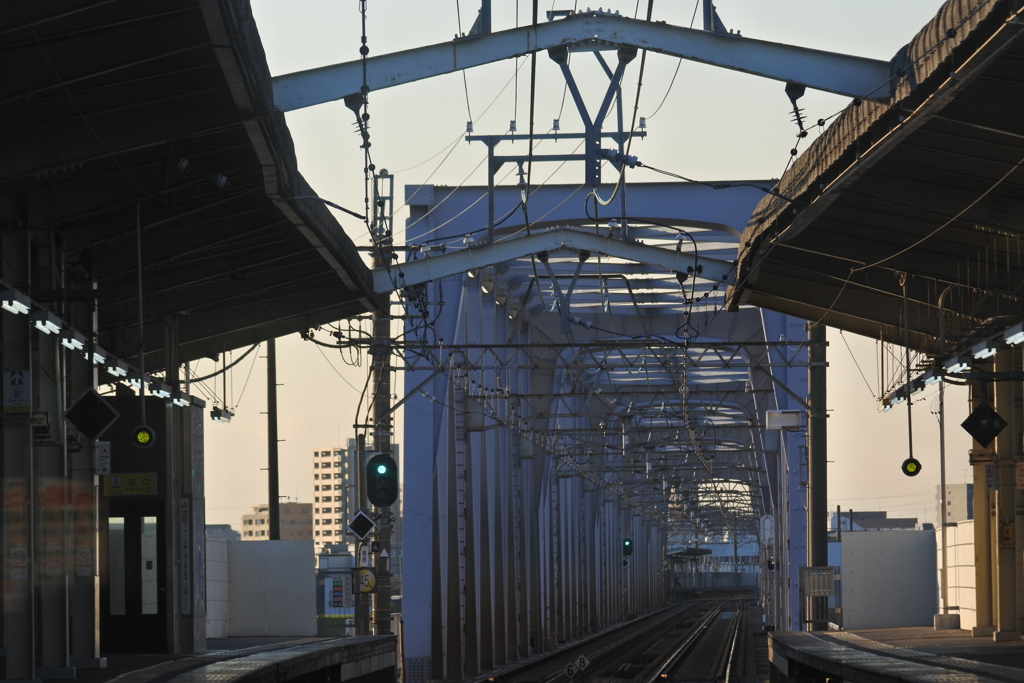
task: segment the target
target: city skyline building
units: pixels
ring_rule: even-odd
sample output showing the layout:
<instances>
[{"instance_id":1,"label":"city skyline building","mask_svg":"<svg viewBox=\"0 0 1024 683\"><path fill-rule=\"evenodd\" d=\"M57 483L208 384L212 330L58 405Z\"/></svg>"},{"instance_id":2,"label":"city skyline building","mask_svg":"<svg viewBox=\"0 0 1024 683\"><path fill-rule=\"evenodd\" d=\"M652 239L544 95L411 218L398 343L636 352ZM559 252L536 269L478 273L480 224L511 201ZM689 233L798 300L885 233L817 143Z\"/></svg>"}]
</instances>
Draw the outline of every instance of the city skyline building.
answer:
<instances>
[{"instance_id":1,"label":"city skyline building","mask_svg":"<svg viewBox=\"0 0 1024 683\"><path fill-rule=\"evenodd\" d=\"M948 523L955 523L974 519L973 499L974 495L974 483L954 483L946 485L946 513L944 517L942 511L941 486L936 486L936 524Z\"/></svg>"},{"instance_id":2,"label":"city skyline building","mask_svg":"<svg viewBox=\"0 0 1024 683\"><path fill-rule=\"evenodd\" d=\"M294 502L281 502L279 506L280 516L280 540L310 540L313 536L313 507L310 503ZM265 503L252 506L252 511L242 516L242 523L241 540L247 541L270 540L269 513L269 505Z\"/></svg>"}]
</instances>

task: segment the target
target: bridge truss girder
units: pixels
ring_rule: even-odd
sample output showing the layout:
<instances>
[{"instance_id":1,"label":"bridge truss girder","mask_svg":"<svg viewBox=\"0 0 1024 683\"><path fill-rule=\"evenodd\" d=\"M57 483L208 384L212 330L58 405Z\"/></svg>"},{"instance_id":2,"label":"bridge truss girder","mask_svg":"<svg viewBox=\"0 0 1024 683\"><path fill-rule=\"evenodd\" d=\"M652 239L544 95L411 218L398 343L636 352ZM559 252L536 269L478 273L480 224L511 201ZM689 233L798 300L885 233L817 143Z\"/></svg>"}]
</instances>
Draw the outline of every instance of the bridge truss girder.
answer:
<instances>
[{"instance_id":1,"label":"bridge truss girder","mask_svg":"<svg viewBox=\"0 0 1024 683\"><path fill-rule=\"evenodd\" d=\"M784 459L799 460L797 442L763 430L765 410L791 406L782 386L807 372L806 339L766 332L764 315L787 330L784 318L749 308L725 313L721 289L696 276L680 284L673 271L645 268L608 256L581 260L576 252L549 253L545 268L529 248L475 271L406 287L405 293L433 323L428 327L409 317L403 343L407 386L419 386L406 401L406 482L406 560L434 568L431 576L407 577L405 613L409 658L431 657L431 678L464 679L651 608L660 597L660 567L668 548L697 540L756 534L760 517L775 513L780 494L775 478ZM698 186L629 186L629 198L668 225L679 225L725 263L736 250L732 213L744 220L760 193L753 188L734 188L725 194ZM444 244L448 252L471 251L461 238L487 218L472 205L481 189L417 189L427 203L411 205L409 242L421 235L433 241L427 254L406 251L411 259L436 259L434 246ZM679 232L631 220L650 249L675 253ZM572 188L546 186L531 196L531 213L556 206ZM621 565L621 539L631 537L637 549L626 572ZM604 279L605 266L621 271L617 299ZM558 224L580 226L580 216L551 209ZM495 202L508 202L516 187L499 187ZM517 234L521 226L501 226L497 240ZM415 262L394 265L392 272L414 273ZM588 288L597 291L596 301L576 296ZM433 596L428 607L410 596ZM651 306L643 306L638 291L646 291Z\"/></svg>"}]
</instances>

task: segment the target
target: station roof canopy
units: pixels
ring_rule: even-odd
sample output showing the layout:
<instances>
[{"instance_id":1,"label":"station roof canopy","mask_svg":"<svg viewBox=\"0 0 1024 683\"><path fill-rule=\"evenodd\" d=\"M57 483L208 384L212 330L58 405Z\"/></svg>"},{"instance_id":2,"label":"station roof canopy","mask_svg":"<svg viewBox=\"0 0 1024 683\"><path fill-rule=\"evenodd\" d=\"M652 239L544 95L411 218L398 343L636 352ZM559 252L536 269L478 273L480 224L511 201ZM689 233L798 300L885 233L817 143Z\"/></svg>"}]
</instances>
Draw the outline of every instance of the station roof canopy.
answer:
<instances>
[{"instance_id":1,"label":"station roof canopy","mask_svg":"<svg viewBox=\"0 0 1024 683\"><path fill-rule=\"evenodd\" d=\"M1024 244L1024 116L1024 42L1020 2L950 0L891 62L896 94L889 103L854 101L801 155L777 185L780 197L768 196L757 206L741 240L739 284L730 290L730 305L749 303L902 345L906 326L912 347L932 355L939 352L940 325L945 328L946 352L957 351L1024 318ZM904 283L908 315L904 318Z\"/></svg>"},{"instance_id":2,"label":"station roof canopy","mask_svg":"<svg viewBox=\"0 0 1024 683\"><path fill-rule=\"evenodd\" d=\"M4 287L17 287L43 306L97 299L99 344L123 358L137 357L139 315L137 230L141 227L142 297L148 368L162 368L169 318L177 317L179 363L373 310L381 303L373 296L370 276L349 237L320 200L298 172L293 145L282 114L273 108L269 71L248 3L201 0L135 2L115 0L106 2L5 3L0 10L0 60L7 67L0 85L0 224L4 239ZM41 278L45 254L28 254L26 234L39 243L65 248L68 259ZM365 230L354 217L350 229Z\"/></svg>"}]
</instances>

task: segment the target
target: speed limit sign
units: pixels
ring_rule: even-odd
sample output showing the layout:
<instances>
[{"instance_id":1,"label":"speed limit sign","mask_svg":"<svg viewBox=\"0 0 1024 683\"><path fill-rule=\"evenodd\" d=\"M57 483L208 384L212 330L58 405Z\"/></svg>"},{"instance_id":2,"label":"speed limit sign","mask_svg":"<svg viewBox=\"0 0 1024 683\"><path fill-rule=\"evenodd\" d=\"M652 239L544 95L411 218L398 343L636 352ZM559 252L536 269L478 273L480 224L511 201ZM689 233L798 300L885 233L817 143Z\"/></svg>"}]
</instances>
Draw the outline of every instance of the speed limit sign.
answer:
<instances>
[{"instance_id":1,"label":"speed limit sign","mask_svg":"<svg viewBox=\"0 0 1024 683\"><path fill-rule=\"evenodd\" d=\"M583 672L589 665L589 660L583 655L579 655L579 656L566 665L563 669L563 671L568 678L573 679L578 674Z\"/></svg>"},{"instance_id":2,"label":"speed limit sign","mask_svg":"<svg viewBox=\"0 0 1024 683\"><path fill-rule=\"evenodd\" d=\"M376 577L373 569L363 568L353 572L353 593L369 593L375 588L376 582Z\"/></svg>"}]
</instances>

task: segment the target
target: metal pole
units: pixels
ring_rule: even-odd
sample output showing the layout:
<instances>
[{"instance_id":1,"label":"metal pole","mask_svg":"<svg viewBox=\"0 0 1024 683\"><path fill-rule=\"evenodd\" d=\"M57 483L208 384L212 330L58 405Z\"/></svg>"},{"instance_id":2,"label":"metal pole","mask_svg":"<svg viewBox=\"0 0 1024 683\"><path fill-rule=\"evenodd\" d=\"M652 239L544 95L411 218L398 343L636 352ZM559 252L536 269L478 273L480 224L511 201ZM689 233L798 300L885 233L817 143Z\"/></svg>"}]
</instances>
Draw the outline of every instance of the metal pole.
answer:
<instances>
[{"instance_id":1,"label":"metal pole","mask_svg":"<svg viewBox=\"0 0 1024 683\"><path fill-rule=\"evenodd\" d=\"M143 283L142 268L143 270L141 239L141 204L136 202L136 239L138 314L138 340L139 348L140 386L139 390L141 419L142 425L146 427L146 385L143 306Z\"/></svg>"},{"instance_id":2,"label":"metal pole","mask_svg":"<svg viewBox=\"0 0 1024 683\"><path fill-rule=\"evenodd\" d=\"M941 526L941 551L940 592L941 614L949 614L948 571L948 529L947 492L945 458L945 427L944 392L945 380L941 379L939 383L938 410L939 432L940 496L940 518L938 522ZM940 357L944 357L946 352L945 341L944 304L946 295L952 290L953 284L943 290L939 297L937 303L939 324L939 351Z\"/></svg>"},{"instance_id":3,"label":"metal pole","mask_svg":"<svg viewBox=\"0 0 1024 683\"><path fill-rule=\"evenodd\" d=\"M703 0L703 30L708 31L714 31L714 12L715 12L712 0Z\"/></svg>"},{"instance_id":4,"label":"metal pole","mask_svg":"<svg viewBox=\"0 0 1024 683\"><path fill-rule=\"evenodd\" d=\"M494 176L497 170L495 167L494 152L495 140L488 138L486 141L488 152L487 169L488 167L488 201L487 205L488 215L486 238L488 244L493 244L495 240L495 193Z\"/></svg>"},{"instance_id":5,"label":"metal pole","mask_svg":"<svg viewBox=\"0 0 1024 683\"><path fill-rule=\"evenodd\" d=\"M972 636L989 637L995 631L992 606L992 553L990 495L986 485L986 463L972 459L974 491L975 555L976 626L972 628ZM970 391L970 407L971 413L982 403L987 401L984 382L977 380L968 380ZM977 441L973 441L971 452L979 454L986 452Z\"/></svg>"},{"instance_id":6,"label":"metal pole","mask_svg":"<svg viewBox=\"0 0 1024 683\"><path fill-rule=\"evenodd\" d=\"M269 540L280 540L279 480L278 447L276 376L276 339L270 339L267 343L267 388L268 442L268 486L269 508Z\"/></svg>"},{"instance_id":7,"label":"metal pole","mask_svg":"<svg viewBox=\"0 0 1024 683\"><path fill-rule=\"evenodd\" d=\"M807 523L807 560L809 566L822 567L828 565L827 528L827 469L826 354L826 327L819 322L809 327L809 353L810 357L808 402L811 408L808 420L808 500ZM816 598L813 619L820 620L809 624L810 630L823 630L827 627L823 619L827 598Z\"/></svg>"},{"instance_id":8,"label":"metal pole","mask_svg":"<svg viewBox=\"0 0 1024 683\"><path fill-rule=\"evenodd\" d=\"M371 378L373 390L373 429L374 451L391 456L392 423L391 353L392 347L390 305L374 312ZM375 618L376 634L381 635L391 634L391 557L392 513L390 507L378 508L377 534L377 570L375 594ZM375 179L374 189L375 233L378 247L373 262L373 268L390 268L394 253L390 220L391 212L393 177L382 171ZM493 242L493 173L489 164L489 240ZM493 147L489 146L489 157L493 157ZM365 479L365 464L362 475Z\"/></svg>"},{"instance_id":9,"label":"metal pole","mask_svg":"<svg viewBox=\"0 0 1024 683\"><path fill-rule=\"evenodd\" d=\"M391 455L391 404L390 323L389 310L374 313L374 344L372 374L371 381L374 387L374 451ZM392 515L390 507L380 508L377 530L378 554L376 587L375 592L375 618L376 634L382 635L391 633L391 586L390 557L391 553Z\"/></svg>"},{"instance_id":10,"label":"metal pole","mask_svg":"<svg viewBox=\"0 0 1024 683\"><path fill-rule=\"evenodd\" d=\"M902 280L903 300L903 315L905 347L904 352L906 385L908 388L906 399L908 424L908 458L914 458L913 445L912 408L913 400L912 398L913 392L909 390L911 383L911 367L910 352L909 329L909 313L907 291L907 282L905 273Z\"/></svg>"},{"instance_id":11,"label":"metal pole","mask_svg":"<svg viewBox=\"0 0 1024 683\"><path fill-rule=\"evenodd\" d=\"M357 469L356 476L358 484L358 509L366 513L369 508L365 471L366 457L365 434L357 434ZM355 595L354 607L356 635L370 635L370 595L358 591ZM360 555L357 544L356 558Z\"/></svg>"},{"instance_id":12,"label":"metal pole","mask_svg":"<svg viewBox=\"0 0 1024 683\"><path fill-rule=\"evenodd\" d=\"M996 496L992 521L996 526L993 535L995 539L994 567L995 571L994 602L996 632L992 635L996 641L1021 640L1017 617L1016 562L1015 544L1016 540L1015 484L1014 479L1016 455L1020 446L1019 418L1017 409L1019 394L1014 390L1016 382L1000 381L995 383L995 408L1010 424L995 438ZM1010 372L1015 369L1013 361L1014 350L1005 349L998 352L994 359L995 372Z\"/></svg>"}]
</instances>

